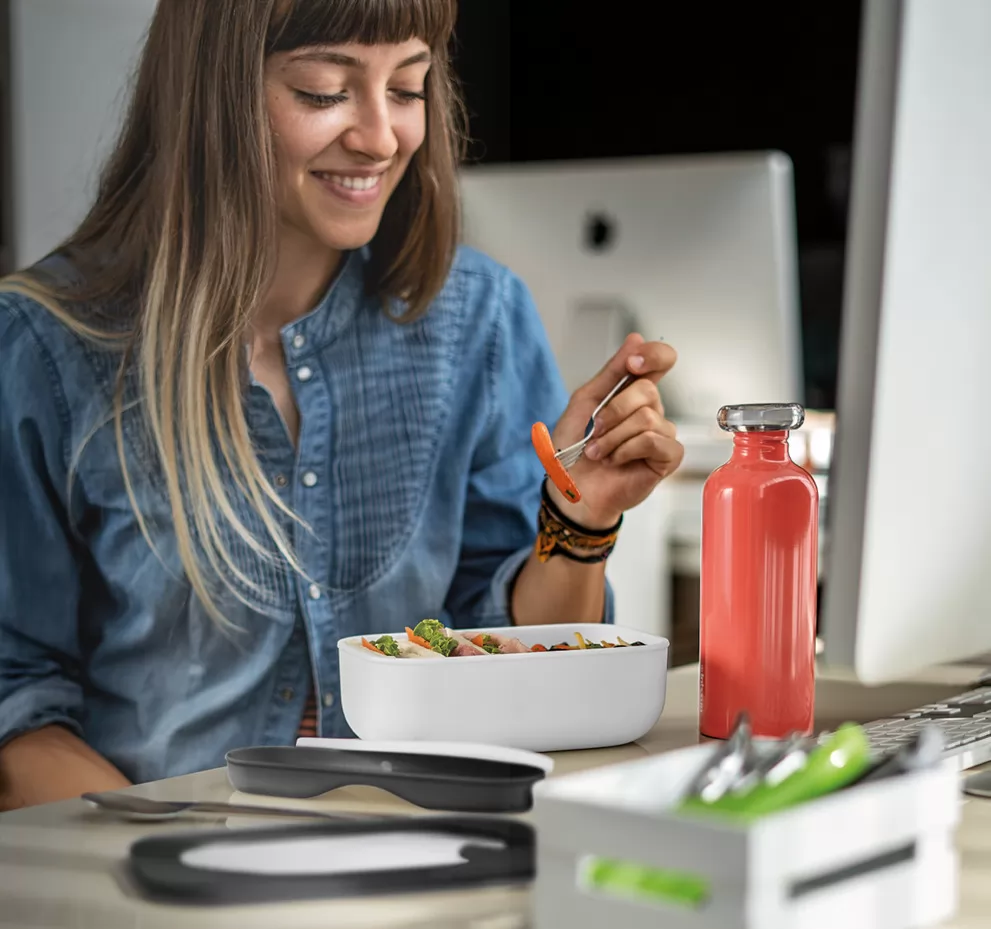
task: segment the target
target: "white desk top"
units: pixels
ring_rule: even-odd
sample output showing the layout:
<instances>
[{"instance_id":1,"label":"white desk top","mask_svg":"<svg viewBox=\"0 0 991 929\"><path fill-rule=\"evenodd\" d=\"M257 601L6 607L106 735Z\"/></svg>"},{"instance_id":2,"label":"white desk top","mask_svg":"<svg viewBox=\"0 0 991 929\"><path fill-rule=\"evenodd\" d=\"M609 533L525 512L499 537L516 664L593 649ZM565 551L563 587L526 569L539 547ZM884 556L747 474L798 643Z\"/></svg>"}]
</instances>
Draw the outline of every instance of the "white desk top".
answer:
<instances>
[{"instance_id":1,"label":"white desk top","mask_svg":"<svg viewBox=\"0 0 991 929\"><path fill-rule=\"evenodd\" d=\"M142 901L119 871L130 843L145 834L224 826L225 817L191 817L167 823L128 823L110 819L75 800L17 811L0 816L0 927L72 927L76 929L196 929L203 927L282 929L386 927L390 929L523 929L527 924L528 893L524 890L494 890L341 901L318 901L217 908L174 907ZM832 675L822 675L817 686L818 724L829 729L845 719L864 721L955 693L974 678L974 668L945 668L913 683L868 690ZM676 669L670 674L667 704L658 726L639 743L612 749L558 754L556 773L565 773L697 743L697 666ZM944 929L984 929L991 924L991 800L967 799L957 840L962 854L960 915ZM223 768L130 788L133 792L153 798L220 800L361 810L413 808L388 795L366 789L340 790L317 802L241 796L230 788ZM259 821L244 816L225 819L228 829L256 825Z\"/></svg>"}]
</instances>

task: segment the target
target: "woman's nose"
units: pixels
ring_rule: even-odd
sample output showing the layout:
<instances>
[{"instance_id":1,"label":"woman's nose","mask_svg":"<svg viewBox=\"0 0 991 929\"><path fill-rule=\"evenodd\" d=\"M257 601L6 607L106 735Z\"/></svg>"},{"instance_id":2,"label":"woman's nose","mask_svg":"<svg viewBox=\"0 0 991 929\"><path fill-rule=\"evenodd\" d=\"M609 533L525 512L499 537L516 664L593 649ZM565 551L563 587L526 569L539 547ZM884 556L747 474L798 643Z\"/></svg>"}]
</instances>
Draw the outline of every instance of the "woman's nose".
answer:
<instances>
[{"instance_id":1,"label":"woman's nose","mask_svg":"<svg viewBox=\"0 0 991 929\"><path fill-rule=\"evenodd\" d=\"M387 102L383 100L361 102L356 109L355 121L342 140L348 150L366 157L369 161L380 162L390 161L396 154L398 147L398 141L393 127Z\"/></svg>"}]
</instances>

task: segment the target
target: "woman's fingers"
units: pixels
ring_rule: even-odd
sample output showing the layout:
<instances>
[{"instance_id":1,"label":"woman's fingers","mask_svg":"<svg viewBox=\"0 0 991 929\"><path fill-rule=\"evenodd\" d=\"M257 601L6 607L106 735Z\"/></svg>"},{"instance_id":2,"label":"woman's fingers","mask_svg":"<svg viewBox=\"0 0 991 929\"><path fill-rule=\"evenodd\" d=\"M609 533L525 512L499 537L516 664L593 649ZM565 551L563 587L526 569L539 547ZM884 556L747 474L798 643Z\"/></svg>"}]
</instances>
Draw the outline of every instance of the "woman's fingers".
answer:
<instances>
[{"instance_id":1,"label":"woman's fingers","mask_svg":"<svg viewBox=\"0 0 991 929\"><path fill-rule=\"evenodd\" d=\"M606 434L619 424L627 420L639 410L645 408L655 411L659 418L663 418L663 407L657 386L648 379L637 379L624 390L615 396L596 418L594 436L597 438Z\"/></svg>"},{"instance_id":2,"label":"woman's fingers","mask_svg":"<svg viewBox=\"0 0 991 929\"><path fill-rule=\"evenodd\" d=\"M675 472L683 459L684 449L680 442L669 436L654 432L641 432L621 444L611 455L608 460L617 466L624 465L641 460L660 476L664 477Z\"/></svg>"},{"instance_id":3,"label":"woman's fingers","mask_svg":"<svg viewBox=\"0 0 991 929\"><path fill-rule=\"evenodd\" d=\"M677 359L677 352L667 343L659 341L647 342L638 334L629 335L623 345L593 378L575 392L575 399L594 408L614 387L623 376L631 374L655 384L673 367Z\"/></svg>"},{"instance_id":4,"label":"woman's fingers","mask_svg":"<svg viewBox=\"0 0 991 929\"><path fill-rule=\"evenodd\" d=\"M591 460L601 460L614 454L623 445L638 436L645 434L655 434L669 440L676 440L676 430L674 424L665 419L657 409L648 405L642 405L634 410L627 418L610 429L594 436L593 440L585 449L586 456Z\"/></svg>"}]
</instances>

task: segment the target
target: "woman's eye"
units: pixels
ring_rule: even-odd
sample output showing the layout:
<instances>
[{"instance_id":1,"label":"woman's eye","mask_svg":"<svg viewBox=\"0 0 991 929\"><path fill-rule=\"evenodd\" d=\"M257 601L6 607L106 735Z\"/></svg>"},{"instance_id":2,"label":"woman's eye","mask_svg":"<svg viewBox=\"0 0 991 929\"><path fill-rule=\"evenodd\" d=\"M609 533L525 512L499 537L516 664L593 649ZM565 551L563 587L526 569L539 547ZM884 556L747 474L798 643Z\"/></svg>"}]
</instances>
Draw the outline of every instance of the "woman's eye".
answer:
<instances>
[{"instance_id":1,"label":"woman's eye","mask_svg":"<svg viewBox=\"0 0 991 929\"><path fill-rule=\"evenodd\" d=\"M400 102L407 103L412 103L426 100L426 93L422 91L396 90L393 92Z\"/></svg>"},{"instance_id":2,"label":"woman's eye","mask_svg":"<svg viewBox=\"0 0 991 929\"><path fill-rule=\"evenodd\" d=\"M307 105L316 108L327 108L332 107L346 101L347 97L346 93L342 92L334 94L317 94L296 90L295 94L297 98Z\"/></svg>"},{"instance_id":3,"label":"woman's eye","mask_svg":"<svg viewBox=\"0 0 991 929\"><path fill-rule=\"evenodd\" d=\"M299 100L308 106L321 109L335 106L344 102L348 99L348 95L344 92L333 94L318 94L295 89L294 93ZM392 91L393 96L401 103L409 104L426 100L426 94L422 91L416 91L397 89Z\"/></svg>"}]
</instances>

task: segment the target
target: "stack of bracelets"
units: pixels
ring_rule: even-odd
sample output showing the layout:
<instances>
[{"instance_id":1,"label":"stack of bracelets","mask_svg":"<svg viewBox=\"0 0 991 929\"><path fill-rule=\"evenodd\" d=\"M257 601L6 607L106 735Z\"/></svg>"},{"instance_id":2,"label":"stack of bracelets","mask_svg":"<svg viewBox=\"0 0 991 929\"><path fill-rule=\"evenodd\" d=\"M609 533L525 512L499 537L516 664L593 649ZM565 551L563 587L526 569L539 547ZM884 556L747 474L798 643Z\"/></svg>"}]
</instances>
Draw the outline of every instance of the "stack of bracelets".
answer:
<instances>
[{"instance_id":1,"label":"stack of bracelets","mask_svg":"<svg viewBox=\"0 0 991 929\"><path fill-rule=\"evenodd\" d=\"M573 561L589 564L600 563L606 560L614 548L623 517L613 527L603 530L589 530L570 520L558 509L549 496L545 480L542 490L542 500L538 518L538 530L536 544L536 554L539 562L546 562L552 555L559 554Z\"/></svg>"}]
</instances>

